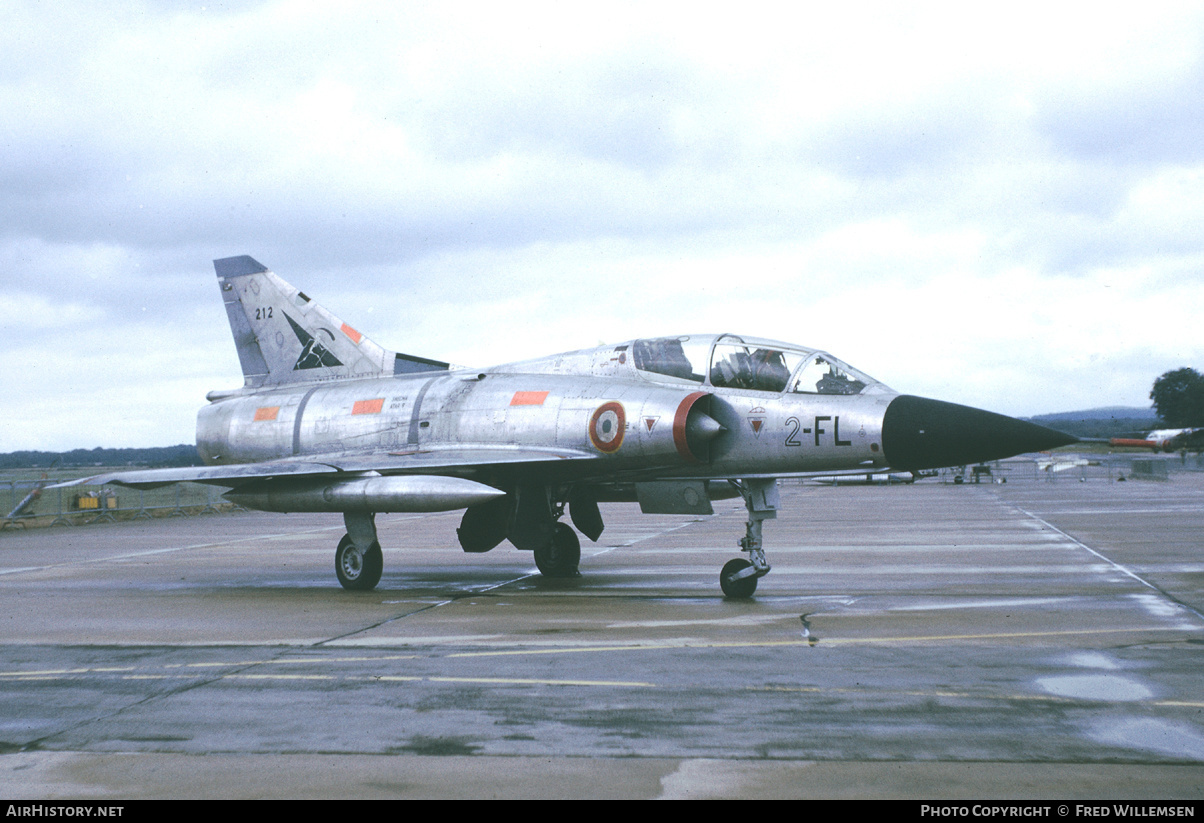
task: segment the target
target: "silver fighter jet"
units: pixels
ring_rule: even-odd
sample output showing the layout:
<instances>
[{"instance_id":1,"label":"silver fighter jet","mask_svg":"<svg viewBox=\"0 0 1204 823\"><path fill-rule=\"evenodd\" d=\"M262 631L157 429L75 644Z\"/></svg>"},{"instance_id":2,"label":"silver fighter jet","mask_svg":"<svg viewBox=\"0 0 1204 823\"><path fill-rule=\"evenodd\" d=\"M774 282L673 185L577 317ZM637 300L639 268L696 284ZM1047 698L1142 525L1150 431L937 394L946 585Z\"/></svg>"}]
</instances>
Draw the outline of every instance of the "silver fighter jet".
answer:
<instances>
[{"instance_id":1,"label":"silver fighter jet","mask_svg":"<svg viewBox=\"0 0 1204 823\"><path fill-rule=\"evenodd\" d=\"M377 586L383 567L374 514L466 509L457 537L466 552L487 552L505 540L532 554L542 575L552 578L577 577L581 542L562 516L593 542L604 532L598 502L637 501L645 513L710 514L712 500L741 497L749 513L740 557L725 564L719 578L728 597L749 597L769 568L762 546L762 522L777 516L777 478L919 470L981 462L1072 443L1074 438L1037 425L967 407L898 393L831 355L811 348L732 334L655 337L478 370L384 350L247 255L216 260L215 269L246 382L240 389L211 392L198 416L197 443L205 467L134 471L86 478L76 484L114 483L143 489L187 480L227 487L225 498L267 512L342 512L347 531L335 550L336 575L345 588L364 591Z\"/></svg>"}]
</instances>

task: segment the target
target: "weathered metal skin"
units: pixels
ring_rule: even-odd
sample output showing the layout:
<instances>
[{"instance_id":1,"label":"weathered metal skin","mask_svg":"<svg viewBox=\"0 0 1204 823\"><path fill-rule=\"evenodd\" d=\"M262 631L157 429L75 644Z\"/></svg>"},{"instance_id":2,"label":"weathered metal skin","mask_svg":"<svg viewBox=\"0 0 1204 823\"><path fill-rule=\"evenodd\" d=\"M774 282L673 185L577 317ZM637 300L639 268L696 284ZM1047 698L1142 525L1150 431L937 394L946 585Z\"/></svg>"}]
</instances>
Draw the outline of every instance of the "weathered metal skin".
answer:
<instances>
[{"instance_id":1,"label":"weathered metal skin","mask_svg":"<svg viewBox=\"0 0 1204 823\"><path fill-rule=\"evenodd\" d=\"M654 386L644 381L561 375L453 372L435 376L421 375L298 387L220 400L201 410L198 419L198 449L209 464L238 464L301 456L416 451L463 445L553 447L594 452L601 462L582 471L599 476L655 470L659 476L716 477L825 471L863 465L869 470L886 467L881 445L882 416L893 395L843 396L773 395L763 392ZM611 441L601 441L603 421L591 422L594 414L608 403L618 404L623 429ZM682 429L705 415L721 426L706 443L692 443Z\"/></svg>"},{"instance_id":2,"label":"weathered metal skin","mask_svg":"<svg viewBox=\"0 0 1204 823\"><path fill-rule=\"evenodd\" d=\"M269 480L246 484L224 495L231 501L241 505L265 511L286 512L423 512L456 510L483 503L504 496L504 492L464 478L433 476L382 476L376 475L344 479L333 478Z\"/></svg>"},{"instance_id":3,"label":"weathered metal skin","mask_svg":"<svg viewBox=\"0 0 1204 823\"><path fill-rule=\"evenodd\" d=\"M768 396L764 393L716 389L712 407L714 416L729 432L715 439L710 469L714 476L786 475L830 470L871 469L887 465L880 445L883 414L895 394L878 394L853 397L785 394Z\"/></svg>"}]
</instances>

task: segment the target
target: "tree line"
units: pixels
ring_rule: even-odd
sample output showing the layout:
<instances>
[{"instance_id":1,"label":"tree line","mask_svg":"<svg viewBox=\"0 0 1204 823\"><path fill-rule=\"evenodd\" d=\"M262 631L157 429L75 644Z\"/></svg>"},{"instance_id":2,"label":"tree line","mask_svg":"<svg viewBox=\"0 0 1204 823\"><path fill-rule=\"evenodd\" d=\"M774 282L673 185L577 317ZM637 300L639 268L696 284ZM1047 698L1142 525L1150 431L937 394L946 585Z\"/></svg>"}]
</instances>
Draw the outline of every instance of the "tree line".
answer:
<instances>
[{"instance_id":1,"label":"tree line","mask_svg":"<svg viewBox=\"0 0 1204 823\"><path fill-rule=\"evenodd\" d=\"M158 467L176 467L201 465L196 445L181 444L176 446L139 448L106 448L78 449L62 452L55 452L31 450L0 454L0 469L21 469L38 468L47 469L53 466L66 468L99 466L114 467L119 466Z\"/></svg>"}]
</instances>

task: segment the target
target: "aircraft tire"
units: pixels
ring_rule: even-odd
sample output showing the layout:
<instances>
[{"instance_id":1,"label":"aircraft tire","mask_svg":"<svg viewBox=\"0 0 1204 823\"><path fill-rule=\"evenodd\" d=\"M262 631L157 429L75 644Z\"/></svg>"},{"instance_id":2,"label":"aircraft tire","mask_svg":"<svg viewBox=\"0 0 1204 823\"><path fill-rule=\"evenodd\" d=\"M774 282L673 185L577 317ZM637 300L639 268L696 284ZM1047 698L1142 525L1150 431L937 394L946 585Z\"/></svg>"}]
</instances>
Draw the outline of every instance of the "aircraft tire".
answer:
<instances>
[{"instance_id":1,"label":"aircraft tire","mask_svg":"<svg viewBox=\"0 0 1204 823\"><path fill-rule=\"evenodd\" d=\"M352 541L349 535L344 535L337 548L335 561L336 575L341 585L346 589L356 591L367 591L373 589L380 580L383 570L383 557L379 543L373 542L366 551L361 551Z\"/></svg>"},{"instance_id":2,"label":"aircraft tire","mask_svg":"<svg viewBox=\"0 0 1204 823\"><path fill-rule=\"evenodd\" d=\"M720 578L721 589L726 597L740 599L746 599L752 597L756 589L758 578L754 576L738 579L732 579L734 575L753 565L745 558L736 558L727 562L721 571Z\"/></svg>"},{"instance_id":3,"label":"aircraft tire","mask_svg":"<svg viewBox=\"0 0 1204 823\"><path fill-rule=\"evenodd\" d=\"M571 578L579 576L580 549L580 541L573 529L564 523L557 523L550 544L536 549L534 553L536 564L543 576L553 579Z\"/></svg>"}]
</instances>

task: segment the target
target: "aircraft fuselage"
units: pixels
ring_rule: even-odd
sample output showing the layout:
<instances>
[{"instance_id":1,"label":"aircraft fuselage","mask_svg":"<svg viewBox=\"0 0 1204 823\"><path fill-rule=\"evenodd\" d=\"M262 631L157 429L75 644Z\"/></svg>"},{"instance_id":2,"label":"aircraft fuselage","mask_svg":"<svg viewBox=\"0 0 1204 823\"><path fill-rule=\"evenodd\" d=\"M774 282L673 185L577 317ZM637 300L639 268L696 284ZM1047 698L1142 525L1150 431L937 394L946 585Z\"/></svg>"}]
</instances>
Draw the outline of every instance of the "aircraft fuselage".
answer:
<instances>
[{"instance_id":1,"label":"aircraft fuselage","mask_svg":"<svg viewBox=\"0 0 1204 823\"><path fill-rule=\"evenodd\" d=\"M640 379L618 380L613 377L462 371L284 387L220 400L204 408L198 418L198 449L207 464L247 463L315 455L348 455L386 452L400 454L471 446L569 449L590 452L598 457L587 466L574 465L576 477L655 472L657 476L720 477L857 469L875 470L887 467L882 447L882 423L892 392L858 396L785 394L709 387L654 385ZM702 414L722 428L699 433L686 430Z\"/></svg>"}]
</instances>

